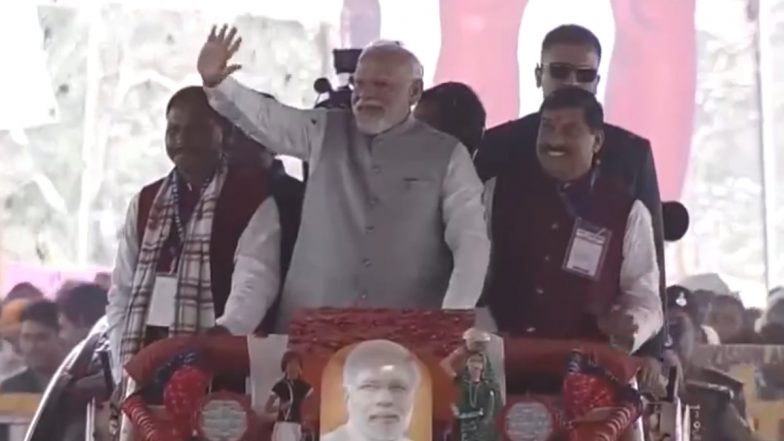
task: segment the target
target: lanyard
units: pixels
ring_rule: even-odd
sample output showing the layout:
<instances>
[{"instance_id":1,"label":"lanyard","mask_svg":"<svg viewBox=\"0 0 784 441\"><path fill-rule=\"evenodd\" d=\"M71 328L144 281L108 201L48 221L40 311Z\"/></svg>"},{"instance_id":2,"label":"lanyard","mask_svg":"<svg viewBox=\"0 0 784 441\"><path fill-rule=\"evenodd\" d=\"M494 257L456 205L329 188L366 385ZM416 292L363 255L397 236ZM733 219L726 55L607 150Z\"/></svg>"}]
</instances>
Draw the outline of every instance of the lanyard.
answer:
<instances>
[{"instance_id":1,"label":"lanyard","mask_svg":"<svg viewBox=\"0 0 784 441\"><path fill-rule=\"evenodd\" d=\"M575 201L567 195L563 188L563 184L557 184L557 193L570 216L574 219L578 219L582 217L591 205L591 199L595 184L599 174L598 167L593 167L590 173L587 193L577 201Z\"/></svg>"},{"instance_id":2,"label":"lanyard","mask_svg":"<svg viewBox=\"0 0 784 441\"><path fill-rule=\"evenodd\" d=\"M172 259L170 267L170 273L173 274L177 272L179 265L179 259L185 239L186 233L186 223L182 215L180 188L182 178L176 170L173 175L172 190L172 194L174 206L173 214L176 231L175 243L171 249ZM199 195L199 201L212 180L212 175L202 183ZM196 206L194 206L194 211L196 210Z\"/></svg>"},{"instance_id":3,"label":"lanyard","mask_svg":"<svg viewBox=\"0 0 784 441\"><path fill-rule=\"evenodd\" d=\"M177 249L180 249L185 240L186 232L186 223L182 215L180 188L181 183L181 178L179 173L175 171L173 178L173 183L172 194L174 202L174 218L177 235ZM199 193L199 200L209 185L212 181L212 175L203 182L203 183ZM194 207L195 212L196 207Z\"/></svg>"}]
</instances>

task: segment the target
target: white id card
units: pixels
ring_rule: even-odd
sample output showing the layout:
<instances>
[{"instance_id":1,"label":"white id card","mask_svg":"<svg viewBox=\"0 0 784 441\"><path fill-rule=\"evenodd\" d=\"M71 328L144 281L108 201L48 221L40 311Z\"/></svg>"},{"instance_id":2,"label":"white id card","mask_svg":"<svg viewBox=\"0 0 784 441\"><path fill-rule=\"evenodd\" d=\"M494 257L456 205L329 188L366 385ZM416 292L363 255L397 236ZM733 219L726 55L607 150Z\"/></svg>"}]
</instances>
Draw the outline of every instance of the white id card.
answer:
<instances>
[{"instance_id":1,"label":"white id card","mask_svg":"<svg viewBox=\"0 0 784 441\"><path fill-rule=\"evenodd\" d=\"M153 290L152 297L148 310L147 321L148 326L164 327L169 328L174 323L175 305L175 301L177 285L177 279L175 275L161 274L157 274Z\"/></svg>"},{"instance_id":2,"label":"white id card","mask_svg":"<svg viewBox=\"0 0 784 441\"><path fill-rule=\"evenodd\" d=\"M578 219L575 225L569 247L563 267L565 271L595 280L599 278L607 249L610 242L611 233L608 229L596 227Z\"/></svg>"}]
</instances>

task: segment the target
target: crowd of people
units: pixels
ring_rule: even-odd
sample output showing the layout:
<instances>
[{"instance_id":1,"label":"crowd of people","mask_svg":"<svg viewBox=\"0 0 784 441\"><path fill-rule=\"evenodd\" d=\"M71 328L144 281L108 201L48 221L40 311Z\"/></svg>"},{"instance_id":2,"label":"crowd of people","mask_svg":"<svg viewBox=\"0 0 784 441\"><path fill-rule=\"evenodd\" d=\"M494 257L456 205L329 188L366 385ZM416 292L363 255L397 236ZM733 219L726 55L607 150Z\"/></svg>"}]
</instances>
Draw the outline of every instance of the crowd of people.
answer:
<instances>
[{"instance_id":1,"label":"crowd of people","mask_svg":"<svg viewBox=\"0 0 784 441\"><path fill-rule=\"evenodd\" d=\"M32 284L25 282L14 286L5 296L0 304L1 311L0 318L0 393L43 393L49 381L67 354L86 338L97 322L105 315L108 287L95 282L84 282L68 281L57 292L47 296ZM101 274L95 278L100 282Z\"/></svg>"},{"instance_id":2,"label":"crowd of people","mask_svg":"<svg viewBox=\"0 0 784 441\"><path fill-rule=\"evenodd\" d=\"M52 303L39 294L9 294L3 302L3 317L17 315L18 333L6 333L1 355L10 367L0 391L41 391L67 352L105 314L114 378L120 394L131 388L121 367L143 347L162 338L203 333L244 335L256 332L285 332L294 311L306 307L359 307L479 309L479 325L491 331L542 338L602 341L645 360L640 387L655 389L667 365L676 366L688 378L688 353L695 343L784 343L784 303L780 292L767 312L746 311L738 298L675 287L665 290L664 258L665 228L650 142L606 121L596 94L602 53L598 38L582 26L562 25L547 34L534 75L544 97L539 112L486 131L483 101L465 84L451 82L423 90L422 67L414 54L395 42L376 42L363 51L354 74L351 109L294 109L231 78L240 67L229 63L242 44L235 28L212 29L196 63L204 85L184 88L173 95L166 109L165 149L174 166L172 172L140 190L130 203L108 292L97 284L80 284L63 289ZM287 176L275 154L294 156L309 164L305 183ZM733 440L751 436L739 407L722 407L735 411Z\"/></svg>"}]
</instances>

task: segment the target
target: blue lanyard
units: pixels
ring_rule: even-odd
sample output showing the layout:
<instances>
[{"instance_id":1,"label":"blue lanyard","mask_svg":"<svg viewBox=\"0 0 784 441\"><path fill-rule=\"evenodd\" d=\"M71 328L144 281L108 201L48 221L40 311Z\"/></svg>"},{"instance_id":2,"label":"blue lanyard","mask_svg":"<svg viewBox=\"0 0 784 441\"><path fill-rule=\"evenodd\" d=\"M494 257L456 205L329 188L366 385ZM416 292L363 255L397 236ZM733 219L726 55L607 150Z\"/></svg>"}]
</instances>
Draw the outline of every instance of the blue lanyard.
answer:
<instances>
[{"instance_id":1,"label":"blue lanyard","mask_svg":"<svg viewBox=\"0 0 784 441\"><path fill-rule=\"evenodd\" d=\"M585 195L576 202L571 199L565 192L562 184L557 184L557 193L570 216L574 219L582 218L585 213L590 207L592 194L599 174L598 167L594 166L590 172L588 189Z\"/></svg>"}]
</instances>

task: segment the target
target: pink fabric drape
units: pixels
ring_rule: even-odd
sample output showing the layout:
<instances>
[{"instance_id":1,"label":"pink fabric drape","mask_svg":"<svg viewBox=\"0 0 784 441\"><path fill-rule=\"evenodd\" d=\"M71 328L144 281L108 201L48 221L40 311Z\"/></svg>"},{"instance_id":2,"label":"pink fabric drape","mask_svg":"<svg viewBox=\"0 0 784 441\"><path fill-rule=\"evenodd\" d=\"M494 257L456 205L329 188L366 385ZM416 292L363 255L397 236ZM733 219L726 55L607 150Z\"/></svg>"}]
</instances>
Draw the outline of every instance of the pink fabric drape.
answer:
<instances>
[{"instance_id":1,"label":"pink fabric drape","mask_svg":"<svg viewBox=\"0 0 784 441\"><path fill-rule=\"evenodd\" d=\"M641 2L637 0L612 0L616 29L615 47L612 55L605 99L608 121L648 138L652 144L662 200L674 200L680 197L688 164L694 121L697 72L696 59L695 0L661 0Z\"/></svg>"},{"instance_id":2,"label":"pink fabric drape","mask_svg":"<svg viewBox=\"0 0 784 441\"><path fill-rule=\"evenodd\" d=\"M470 85L480 96L487 110L487 123L490 127L517 117L520 109L519 96L518 37L522 15L528 0L440 0L441 48L434 80L435 84L447 81L460 81Z\"/></svg>"}]
</instances>

